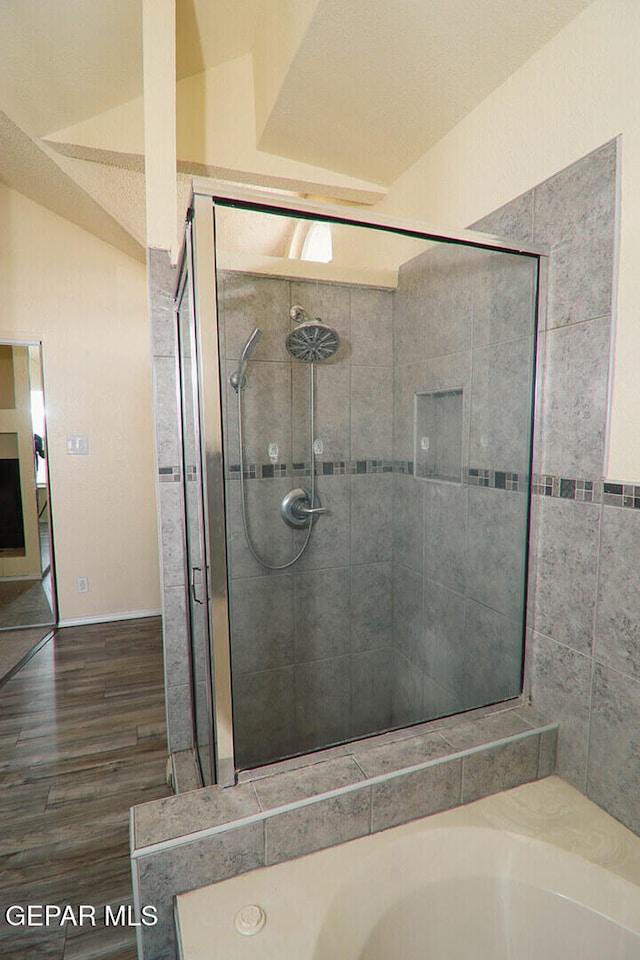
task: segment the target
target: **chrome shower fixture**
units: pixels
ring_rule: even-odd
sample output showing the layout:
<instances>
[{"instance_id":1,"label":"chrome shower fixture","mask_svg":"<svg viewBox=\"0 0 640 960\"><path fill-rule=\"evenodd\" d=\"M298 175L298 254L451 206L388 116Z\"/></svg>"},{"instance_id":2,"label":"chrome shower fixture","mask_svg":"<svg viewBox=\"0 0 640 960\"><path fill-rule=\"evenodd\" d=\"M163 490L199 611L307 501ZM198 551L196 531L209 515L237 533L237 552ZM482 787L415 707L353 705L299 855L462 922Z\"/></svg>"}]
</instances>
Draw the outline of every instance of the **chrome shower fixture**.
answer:
<instances>
[{"instance_id":1,"label":"chrome shower fixture","mask_svg":"<svg viewBox=\"0 0 640 960\"><path fill-rule=\"evenodd\" d=\"M261 329L256 326L247 340L243 348L238 369L231 374L229 378L230 384L237 393L246 387L246 379L245 372L252 354L262 335Z\"/></svg>"},{"instance_id":2,"label":"chrome shower fixture","mask_svg":"<svg viewBox=\"0 0 640 960\"><path fill-rule=\"evenodd\" d=\"M281 517L287 525L295 529L310 527L313 517L327 512L325 507L321 506L314 490L314 503L312 507L311 493L303 487L299 487L290 491L282 500L280 509Z\"/></svg>"},{"instance_id":3,"label":"chrome shower fixture","mask_svg":"<svg viewBox=\"0 0 640 960\"><path fill-rule=\"evenodd\" d=\"M309 318L307 313L301 305L293 305L290 309L289 316L292 321L296 323L306 322Z\"/></svg>"},{"instance_id":4,"label":"chrome shower fixture","mask_svg":"<svg viewBox=\"0 0 640 960\"><path fill-rule=\"evenodd\" d=\"M339 336L335 330L322 322L320 318L309 321L307 312L299 305L293 305L290 310L290 318L299 325L290 332L286 339L286 349L296 359L307 362L319 362L329 359L334 356L340 344Z\"/></svg>"},{"instance_id":5,"label":"chrome shower fixture","mask_svg":"<svg viewBox=\"0 0 640 960\"><path fill-rule=\"evenodd\" d=\"M230 383L237 393L238 431L240 470L241 508L244 534L249 551L256 561L266 568L275 571L288 569L302 557L309 543L315 521L328 511L320 503L316 493L316 471L314 442L315 430L314 402L315 390L315 362L328 359L335 354L340 344L337 332L321 322L320 318L310 321L307 312L299 304L290 307L289 316L297 325L286 338L286 350L296 359L306 361L309 366L309 437L310 489L299 487L291 491L284 498L281 505L281 515L284 522L294 529L306 528L306 534L302 543L290 559L282 563L273 563L262 557L253 544L248 523L245 481L243 393L246 382L245 371L252 353L261 335L260 329L256 327L246 342L241 355L240 366L230 377Z\"/></svg>"}]
</instances>

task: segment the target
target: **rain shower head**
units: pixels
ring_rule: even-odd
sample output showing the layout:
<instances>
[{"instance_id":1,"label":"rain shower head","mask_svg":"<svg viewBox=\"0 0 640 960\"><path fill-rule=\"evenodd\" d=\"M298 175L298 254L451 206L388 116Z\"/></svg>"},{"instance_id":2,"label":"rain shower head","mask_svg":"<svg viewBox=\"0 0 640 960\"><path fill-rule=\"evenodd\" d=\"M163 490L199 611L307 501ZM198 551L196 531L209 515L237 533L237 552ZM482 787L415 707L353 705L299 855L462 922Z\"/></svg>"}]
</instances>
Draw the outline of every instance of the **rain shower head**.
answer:
<instances>
[{"instance_id":1,"label":"rain shower head","mask_svg":"<svg viewBox=\"0 0 640 960\"><path fill-rule=\"evenodd\" d=\"M334 356L340 344L339 336L335 330L324 324L318 318L313 321L303 322L290 332L286 340L286 347L289 353L296 359L308 362L317 362L327 360Z\"/></svg>"}]
</instances>

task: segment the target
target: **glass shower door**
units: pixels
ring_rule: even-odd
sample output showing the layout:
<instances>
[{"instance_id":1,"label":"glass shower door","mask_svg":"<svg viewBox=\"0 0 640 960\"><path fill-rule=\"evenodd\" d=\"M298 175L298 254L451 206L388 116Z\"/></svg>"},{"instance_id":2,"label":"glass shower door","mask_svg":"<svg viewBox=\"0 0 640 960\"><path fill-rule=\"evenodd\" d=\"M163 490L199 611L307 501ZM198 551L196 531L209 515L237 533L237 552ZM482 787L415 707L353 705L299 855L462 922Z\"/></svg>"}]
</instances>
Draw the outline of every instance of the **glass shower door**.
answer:
<instances>
[{"instance_id":1,"label":"glass shower door","mask_svg":"<svg viewBox=\"0 0 640 960\"><path fill-rule=\"evenodd\" d=\"M214 224L203 194L197 239L216 237L207 272L197 269L199 310L203 310L202 284L216 266L210 329L217 329L225 491L224 510L209 516L225 516L232 675L234 754L237 769L246 769L364 737L514 699L522 692L539 257L470 234L458 239L331 218L332 260L294 257L298 235L309 228L308 219L270 205L216 198ZM287 505L300 503L292 524Z\"/></svg>"},{"instance_id":2,"label":"glass shower door","mask_svg":"<svg viewBox=\"0 0 640 960\"><path fill-rule=\"evenodd\" d=\"M187 258L179 290L177 312L180 367L180 375L187 559L188 573L190 641L194 737L194 745L203 785L214 783L213 716L212 683L209 625L209 600L208 596L202 476L202 462L200 442L196 336L190 270Z\"/></svg>"}]
</instances>

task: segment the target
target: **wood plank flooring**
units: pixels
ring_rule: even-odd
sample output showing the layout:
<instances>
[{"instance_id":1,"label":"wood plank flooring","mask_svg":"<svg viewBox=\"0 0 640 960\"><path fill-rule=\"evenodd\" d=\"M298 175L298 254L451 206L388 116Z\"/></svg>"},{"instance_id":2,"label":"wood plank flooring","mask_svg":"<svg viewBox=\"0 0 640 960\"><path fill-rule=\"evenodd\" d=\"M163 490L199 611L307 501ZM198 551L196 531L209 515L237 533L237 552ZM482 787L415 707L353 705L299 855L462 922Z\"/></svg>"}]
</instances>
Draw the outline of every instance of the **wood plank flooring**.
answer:
<instances>
[{"instance_id":1,"label":"wood plank flooring","mask_svg":"<svg viewBox=\"0 0 640 960\"><path fill-rule=\"evenodd\" d=\"M50 599L51 593L50 575L47 575L43 580L21 580L0 582L0 624L5 628L19 628L25 626L53 626L55 620Z\"/></svg>"},{"instance_id":2,"label":"wood plank flooring","mask_svg":"<svg viewBox=\"0 0 640 960\"><path fill-rule=\"evenodd\" d=\"M40 643L51 634L52 627L37 627L11 630L0 629L0 687L6 683L10 678L36 651Z\"/></svg>"},{"instance_id":3,"label":"wood plank flooring","mask_svg":"<svg viewBox=\"0 0 640 960\"><path fill-rule=\"evenodd\" d=\"M165 784L166 747L161 628L160 618L61 629L0 690L0 958L10 960L136 960L134 927L104 927L104 905L132 904L129 852L129 807L171 793ZM96 926L10 927L4 913L10 904L71 905L76 912L79 904L96 906Z\"/></svg>"}]
</instances>

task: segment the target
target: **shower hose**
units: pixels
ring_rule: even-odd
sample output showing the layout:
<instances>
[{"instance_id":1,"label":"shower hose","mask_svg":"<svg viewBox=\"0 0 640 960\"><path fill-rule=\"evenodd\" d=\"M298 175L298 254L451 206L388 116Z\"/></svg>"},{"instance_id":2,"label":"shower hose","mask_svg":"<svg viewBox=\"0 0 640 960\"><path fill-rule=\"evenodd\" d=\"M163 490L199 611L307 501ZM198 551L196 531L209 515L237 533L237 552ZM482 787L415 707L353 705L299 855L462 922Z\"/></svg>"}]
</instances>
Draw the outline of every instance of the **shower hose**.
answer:
<instances>
[{"instance_id":1,"label":"shower hose","mask_svg":"<svg viewBox=\"0 0 640 960\"><path fill-rule=\"evenodd\" d=\"M241 508L244 533L249 550L254 559L264 567L270 570L284 570L292 566L302 557L309 543L315 518L313 514L309 514L309 523L303 544L294 556L286 562L281 564L272 564L260 556L252 542L248 527L246 498L243 426L243 405L242 396L244 391L241 386L237 392L239 449L241 488ZM310 424L309 439L309 449L311 473L310 504L312 508L315 503L315 457L313 441L315 431L314 412L314 364L312 360L309 364L309 420Z\"/></svg>"}]
</instances>

